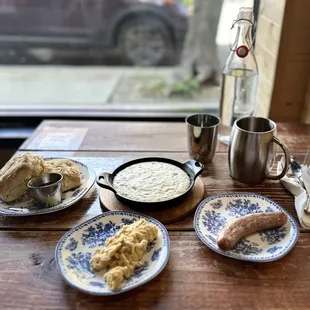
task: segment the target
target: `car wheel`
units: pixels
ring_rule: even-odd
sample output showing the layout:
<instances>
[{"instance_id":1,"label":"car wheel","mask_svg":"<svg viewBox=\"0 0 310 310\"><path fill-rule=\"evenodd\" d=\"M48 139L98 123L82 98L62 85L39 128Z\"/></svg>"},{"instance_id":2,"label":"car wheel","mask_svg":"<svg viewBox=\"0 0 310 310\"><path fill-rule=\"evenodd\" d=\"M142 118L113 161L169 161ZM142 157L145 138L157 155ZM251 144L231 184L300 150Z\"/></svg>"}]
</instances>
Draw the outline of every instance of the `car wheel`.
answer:
<instances>
[{"instance_id":1,"label":"car wheel","mask_svg":"<svg viewBox=\"0 0 310 310\"><path fill-rule=\"evenodd\" d=\"M120 49L121 55L126 63L141 66L154 66L164 64L168 59L171 54L172 48L172 41L167 27L164 22L154 18L147 17L128 21L123 23L118 36L118 46Z\"/></svg>"}]
</instances>

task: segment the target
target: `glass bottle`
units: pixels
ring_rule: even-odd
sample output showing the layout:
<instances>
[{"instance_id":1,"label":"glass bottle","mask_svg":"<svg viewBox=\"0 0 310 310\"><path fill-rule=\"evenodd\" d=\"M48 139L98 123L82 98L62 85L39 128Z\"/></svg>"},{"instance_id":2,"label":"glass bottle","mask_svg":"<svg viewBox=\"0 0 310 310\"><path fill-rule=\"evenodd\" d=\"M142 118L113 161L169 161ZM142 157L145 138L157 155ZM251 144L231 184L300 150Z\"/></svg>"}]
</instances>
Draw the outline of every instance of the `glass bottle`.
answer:
<instances>
[{"instance_id":1,"label":"glass bottle","mask_svg":"<svg viewBox=\"0 0 310 310\"><path fill-rule=\"evenodd\" d=\"M231 129L235 120L241 117L251 116L253 114L258 80L258 69L253 47L252 28L254 24L253 9L249 7L242 7L239 11L237 19L232 26L232 30L235 26L237 31L233 45L230 47L231 51L223 68L220 105L220 112L221 124L219 128L219 140L226 144L229 144Z\"/></svg>"}]
</instances>

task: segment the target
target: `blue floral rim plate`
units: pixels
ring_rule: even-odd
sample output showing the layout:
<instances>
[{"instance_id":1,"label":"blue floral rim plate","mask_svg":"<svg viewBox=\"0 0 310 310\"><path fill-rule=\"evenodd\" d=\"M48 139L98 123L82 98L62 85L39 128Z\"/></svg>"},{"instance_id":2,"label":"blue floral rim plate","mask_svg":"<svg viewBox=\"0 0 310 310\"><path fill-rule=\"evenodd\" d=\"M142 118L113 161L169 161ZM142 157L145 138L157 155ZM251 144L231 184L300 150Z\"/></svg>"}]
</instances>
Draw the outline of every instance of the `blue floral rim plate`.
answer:
<instances>
[{"instance_id":1,"label":"blue floral rim plate","mask_svg":"<svg viewBox=\"0 0 310 310\"><path fill-rule=\"evenodd\" d=\"M164 268L168 261L170 253L170 245L169 236L167 231L163 224L153 218L133 212L117 211L109 211L93 218L79 225L72 229L63 236L58 243L56 248L55 255L58 268L62 277L68 284L77 289L86 293L97 295L114 295L128 291L146 283L156 277ZM131 224L138 219L145 219L158 227L158 237L148 246L147 251L143 258L143 263L142 267L136 269L134 274L129 278L124 280L120 289L113 291L109 289L103 277L103 271L99 272L94 272L91 268L89 263L92 253L96 248L104 246L107 239L115 234L121 228L121 224Z\"/></svg>"},{"instance_id":2,"label":"blue floral rim plate","mask_svg":"<svg viewBox=\"0 0 310 310\"><path fill-rule=\"evenodd\" d=\"M66 192L62 194L62 199L61 203L57 205L52 207L48 207L42 206L39 202L29 195L29 191L23 195L18 199L9 203L3 202L0 198L0 215L13 216L26 216L37 215L55 212L62 210L74 204L82 198L89 190L93 185L95 181L96 177L95 171L91 168L80 162L70 158L75 164L79 170L81 175L82 185L75 189ZM45 161L59 158L44 158Z\"/></svg>"},{"instance_id":3,"label":"blue floral rim plate","mask_svg":"<svg viewBox=\"0 0 310 310\"><path fill-rule=\"evenodd\" d=\"M194 226L196 233L201 240L205 244L214 251L225 256L245 261L260 262L270 262L281 258L287 254L293 247L297 241L299 236L299 228L294 218L285 210L273 201L261 195L249 193L237 193L233 194L223 194L211 196L201 202L196 211L194 219ZM265 212L275 212L278 211L285 212L288 216L287 224L279 228L264 230L248 236L240 241L231 251L224 251L218 248L216 241L218 234L226 225L231 223L235 219L249 214Z\"/></svg>"}]
</instances>

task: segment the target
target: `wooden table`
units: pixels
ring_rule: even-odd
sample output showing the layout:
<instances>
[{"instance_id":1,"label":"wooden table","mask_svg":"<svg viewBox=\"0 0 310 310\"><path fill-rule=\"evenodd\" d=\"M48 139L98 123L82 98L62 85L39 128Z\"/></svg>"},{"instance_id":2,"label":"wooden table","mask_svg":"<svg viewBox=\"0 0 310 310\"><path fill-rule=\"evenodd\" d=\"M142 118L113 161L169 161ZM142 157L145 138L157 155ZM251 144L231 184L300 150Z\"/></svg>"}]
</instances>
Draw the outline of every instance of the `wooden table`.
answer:
<instances>
[{"instance_id":1,"label":"wooden table","mask_svg":"<svg viewBox=\"0 0 310 310\"><path fill-rule=\"evenodd\" d=\"M78 203L63 211L45 215L21 218L0 217L0 309L28 310L61 309L204 309L308 309L310 277L310 233L302 228L300 237L296 245L288 255L277 261L263 264L244 262L224 257L208 249L195 235L193 227L193 215L181 221L167 225L171 241L171 254L169 262L164 271L148 284L134 290L115 297L99 297L87 295L70 287L60 278L54 258L55 246L63 234L72 227L103 212L99 203L96 186ZM164 156L181 161L187 161L185 124L180 123L128 122L44 121L35 132L21 147L18 153L31 152L47 156L75 157L95 168L96 172L111 171L120 164L132 158L148 156ZM266 181L263 185L249 186L235 182L228 175L227 146L218 143L217 151L212 163L207 166L202 176L206 191L205 196L219 193L236 192L253 192L260 193L278 202L296 218L293 198L278 181ZM286 143L297 158L302 159L309 146L310 126L294 124L278 124L278 136Z\"/></svg>"}]
</instances>

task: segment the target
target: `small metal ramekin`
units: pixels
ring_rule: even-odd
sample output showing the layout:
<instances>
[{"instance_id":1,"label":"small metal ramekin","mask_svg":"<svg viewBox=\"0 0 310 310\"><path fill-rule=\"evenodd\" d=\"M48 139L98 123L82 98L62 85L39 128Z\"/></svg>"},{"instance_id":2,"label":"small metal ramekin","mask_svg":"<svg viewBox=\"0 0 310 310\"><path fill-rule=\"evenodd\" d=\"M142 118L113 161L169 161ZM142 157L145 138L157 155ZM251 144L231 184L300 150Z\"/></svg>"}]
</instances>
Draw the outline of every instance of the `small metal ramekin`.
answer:
<instances>
[{"instance_id":1,"label":"small metal ramekin","mask_svg":"<svg viewBox=\"0 0 310 310\"><path fill-rule=\"evenodd\" d=\"M61 191L63 176L58 173L49 173L47 174L43 174L30 180L27 184L28 188L33 192L34 197L44 205L47 206L55 206L61 202L62 191Z\"/></svg>"}]
</instances>

